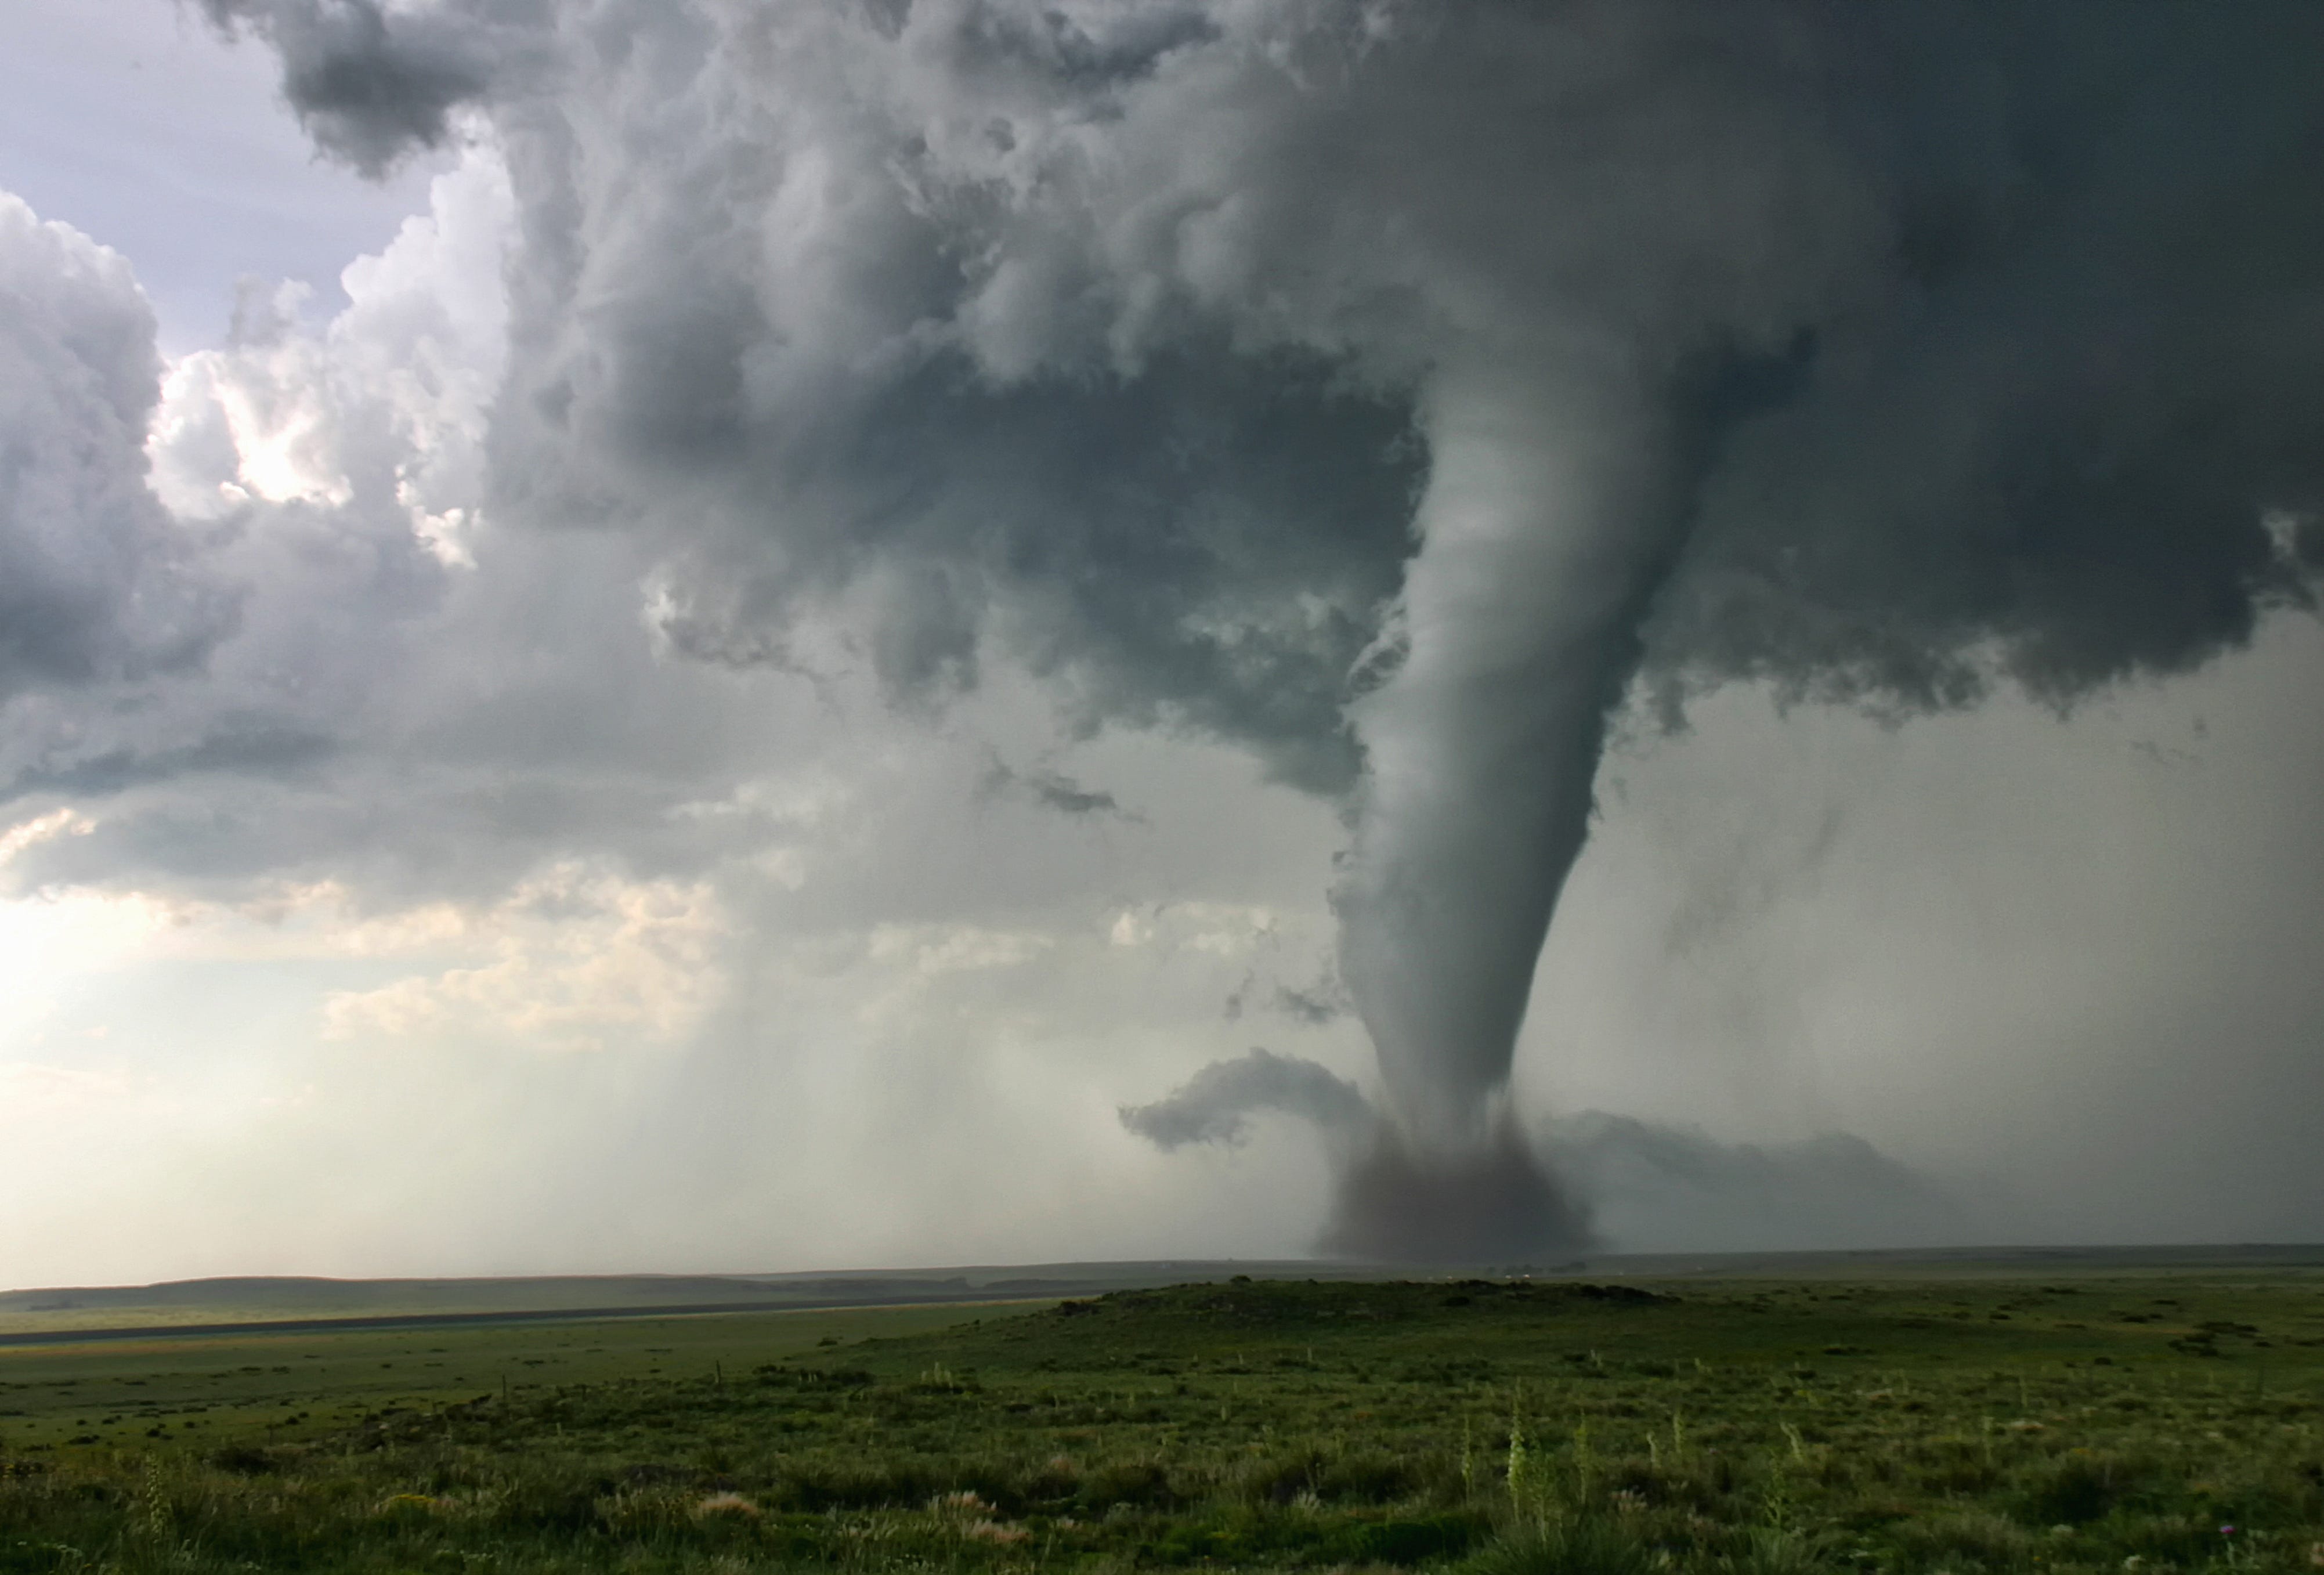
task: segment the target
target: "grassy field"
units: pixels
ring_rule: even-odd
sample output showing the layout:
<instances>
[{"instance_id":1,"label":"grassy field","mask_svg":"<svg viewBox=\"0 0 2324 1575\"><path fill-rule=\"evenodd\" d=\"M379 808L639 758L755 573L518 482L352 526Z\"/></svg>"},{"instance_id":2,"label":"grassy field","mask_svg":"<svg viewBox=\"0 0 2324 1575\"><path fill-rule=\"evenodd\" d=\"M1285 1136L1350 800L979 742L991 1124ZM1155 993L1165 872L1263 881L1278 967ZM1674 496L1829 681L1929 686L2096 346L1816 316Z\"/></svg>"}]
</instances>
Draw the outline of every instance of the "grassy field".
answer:
<instances>
[{"instance_id":1,"label":"grassy field","mask_svg":"<svg viewBox=\"0 0 2324 1575\"><path fill-rule=\"evenodd\" d=\"M265 1442L300 1449L382 1413L420 1414L493 1396L518 1410L547 1393L572 1387L670 1383L817 1353L838 1342L915 1334L993 1313L991 1307L946 1305L528 1324L154 1339L0 1349L0 1452L19 1462L49 1454L69 1459L92 1447L147 1451L158 1440L177 1449Z\"/></svg>"},{"instance_id":2,"label":"grassy field","mask_svg":"<svg viewBox=\"0 0 2324 1575\"><path fill-rule=\"evenodd\" d=\"M2317 1570L2324 1557L2324 1278L2286 1270L2238 1276L1578 1285L1222 1283L1026 1308L952 1306L21 1349L0 1351L0 1570L632 1570L1457 1568L1468 1571Z\"/></svg>"}]
</instances>

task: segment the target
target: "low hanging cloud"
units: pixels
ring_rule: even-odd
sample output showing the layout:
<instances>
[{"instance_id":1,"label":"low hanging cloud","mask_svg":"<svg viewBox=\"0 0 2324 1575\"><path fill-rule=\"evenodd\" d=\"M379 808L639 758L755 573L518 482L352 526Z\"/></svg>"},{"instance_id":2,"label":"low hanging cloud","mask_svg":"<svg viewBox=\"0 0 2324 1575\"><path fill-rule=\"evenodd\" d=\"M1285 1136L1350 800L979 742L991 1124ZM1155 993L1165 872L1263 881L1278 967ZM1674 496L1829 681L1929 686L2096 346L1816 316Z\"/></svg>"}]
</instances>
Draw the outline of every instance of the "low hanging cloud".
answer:
<instances>
[{"instance_id":1,"label":"low hanging cloud","mask_svg":"<svg viewBox=\"0 0 2324 1575\"><path fill-rule=\"evenodd\" d=\"M1314 1063L1255 1048L1242 1057L1209 1065L1165 1100L1120 1110L1124 1127L1167 1150L1200 1143L1233 1144L1242 1139L1251 1116L1260 1112L1285 1113L1310 1123L1334 1143L1353 1146L1368 1140L1379 1119L1355 1085Z\"/></svg>"},{"instance_id":2,"label":"low hanging cloud","mask_svg":"<svg viewBox=\"0 0 2324 1575\"><path fill-rule=\"evenodd\" d=\"M1554 1121L1544 1139L1571 1185L1591 1203L1596 1225L1609 1244L1631 1251L1756 1251L1898 1248L1950 1248L1989 1243L2026 1229L2023 1216L1968 1197L1882 1153L1861 1138L1834 1131L1796 1141L1757 1144L1720 1141L1699 1129L1592 1111Z\"/></svg>"}]
</instances>

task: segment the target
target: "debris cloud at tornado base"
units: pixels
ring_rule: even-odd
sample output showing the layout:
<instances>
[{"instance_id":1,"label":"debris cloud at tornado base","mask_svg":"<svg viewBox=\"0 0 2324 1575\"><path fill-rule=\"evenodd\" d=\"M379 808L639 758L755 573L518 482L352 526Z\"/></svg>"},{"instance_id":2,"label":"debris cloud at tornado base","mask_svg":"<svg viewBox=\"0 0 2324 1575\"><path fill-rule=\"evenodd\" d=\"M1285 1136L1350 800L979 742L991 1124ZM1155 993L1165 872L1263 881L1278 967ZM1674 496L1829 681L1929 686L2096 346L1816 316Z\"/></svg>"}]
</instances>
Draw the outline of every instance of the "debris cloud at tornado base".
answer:
<instances>
[{"instance_id":1,"label":"debris cloud at tornado base","mask_svg":"<svg viewBox=\"0 0 2324 1575\"><path fill-rule=\"evenodd\" d=\"M1316 1063L1255 1048L1240 1057L1213 1063L1163 1100L1120 1111L1124 1127L1167 1151L1198 1144L1231 1146L1243 1142L1254 1117L1280 1115L1309 1124L1322 1140L1339 1180L1333 1211L1317 1246L1338 1257L1384 1264L1511 1262L1586 1246L1591 1237L1582 1212L1538 1161L1506 1107L1465 1142L1446 1149L1418 1148L1351 1082Z\"/></svg>"},{"instance_id":2,"label":"debris cloud at tornado base","mask_svg":"<svg viewBox=\"0 0 2324 1575\"><path fill-rule=\"evenodd\" d=\"M1705 686L1739 679L1906 716L2015 685L2059 705L2123 677L2186 672L2245 642L2270 609L2307 606L2324 551L2324 309L2318 303L2324 12L2301 0L2209 12L2067 0L1855 8L1813 0L1065 4L936 0L728 6L700 0L202 1L213 20L278 49L288 97L325 150L367 170L480 126L503 147L521 207L510 366L492 437L494 506L508 519L605 523L647 534L663 554L648 612L675 656L742 667L792 662L795 631L834 605L870 622L869 659L899 697L939 702L1002 659L1043 674L1074 722L1187 729L1249 747L1278 778L1344 804L1353 837L1337 893L1342 977L1379 1053L1378 1114L1343 1155L1338 1244L1577 1240L1584 1226L1515 1134L1508 1088L1536 960L1589 824L1609 716L1632 703L1670 718Z\"/></svg>"}]
</instances>

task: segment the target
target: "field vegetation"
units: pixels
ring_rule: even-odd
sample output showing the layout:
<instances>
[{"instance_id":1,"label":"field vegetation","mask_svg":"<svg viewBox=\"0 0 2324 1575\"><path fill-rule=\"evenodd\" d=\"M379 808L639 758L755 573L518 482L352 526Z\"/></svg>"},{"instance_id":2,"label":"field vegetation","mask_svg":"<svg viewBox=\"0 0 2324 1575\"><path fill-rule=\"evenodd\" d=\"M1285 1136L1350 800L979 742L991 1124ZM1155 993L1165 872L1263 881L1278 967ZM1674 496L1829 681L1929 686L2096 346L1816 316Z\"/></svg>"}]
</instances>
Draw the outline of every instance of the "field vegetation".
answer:
<instances>
[{"instance_id":1,"label":"field vegetation","mask_svg":"<svg viewBox=\"0 0 2324 1575\"><path fill-rule=\"evenodd\" d=\"M483 1330L155 1341L132 1349L0 1351L0 1570L52 1571L1438 1569L1485 1575L1592 1571L2318 1570L2324 1557L2324 1286L2283 1273L2240 1279L2158 1276L2032 1282L1218 1284L1120 1294L1035 1308L918 1308Z\"/></svg>"}]
</instances>

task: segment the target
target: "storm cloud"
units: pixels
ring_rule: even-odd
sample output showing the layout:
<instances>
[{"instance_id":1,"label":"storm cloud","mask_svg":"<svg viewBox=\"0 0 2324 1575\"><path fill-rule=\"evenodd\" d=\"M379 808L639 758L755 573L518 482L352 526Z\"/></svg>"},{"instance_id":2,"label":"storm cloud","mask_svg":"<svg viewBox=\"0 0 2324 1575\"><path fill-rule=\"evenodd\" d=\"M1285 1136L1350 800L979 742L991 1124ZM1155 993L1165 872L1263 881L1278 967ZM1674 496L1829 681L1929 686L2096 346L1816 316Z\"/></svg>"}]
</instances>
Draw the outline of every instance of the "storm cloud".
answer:
<instances>
[{"instance_id":1,"label":"storm cloud","mask_svg":"<svg viewBox=\"0 0 2324 1575\"><path fill-rule=\"evenodd\" d=\"M782 667L819 615L844 607L889 692L917 706L975 687L997 655L1040 675L1074 727L1119 723L1228 740L1350 814L1353 843L1337 889L1342 976L1377 1048L1391 1144L1345 1173L1351 1218L1490 1214L1489 1193L1554 1237L1581 1228L1517 1138L1505 1092L1543 939L1589 831L1609 717L1636 699L1674 720L1704 690L1740 679L1901 715L1969 705L2004 684L2061 706L2130 676L2183 673L2247 642L2270 610L2309 606L2324 549L2324 296L2318 289L2324 14L2302 0L2212 11L2096 3L1840 6L1815 0L1347 3L772 5L208 0L210 15L280 50L287 97L327 150L374 170L480 115L504 151L518 207L508 361L489 451L492 507L544 527L617 529L658 565L649 611L675 654Z\"/></svg>"},{"instance_id":2,"label":"storm cloud","mask_svg":"<svg viewBox=\"0 0 2324 1575\"><path fill-rule=\"evenodd\" d=\"M500 56L547 17L545 7L531 4L475 7L465 14L387 8L375 0L337 0L319 5L263 0L198 0L212 24L229 31L244 25L263 34L283 59L285 94L318 144L366 173L379 174L414 146L438 147L449 138L451 112L484 93L505 68Z\"/></svg>"},{"instance_id":3,"label":"storm cloud","mask_svg":"<svg viewBox=\"0 0 2324 1575\"><path fill-rule=\"evenodd\" d=\"M0 705L30 689L63 690L195 667L233 626L237 608L226 587L204 576L198 542L171 518L151 492L143 439L159 393L154 318L124 260L65 226L42 224L21 200L0 191Z\"/></svg>"}]
</instances>

